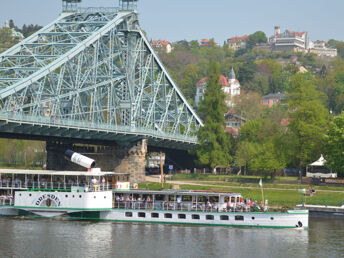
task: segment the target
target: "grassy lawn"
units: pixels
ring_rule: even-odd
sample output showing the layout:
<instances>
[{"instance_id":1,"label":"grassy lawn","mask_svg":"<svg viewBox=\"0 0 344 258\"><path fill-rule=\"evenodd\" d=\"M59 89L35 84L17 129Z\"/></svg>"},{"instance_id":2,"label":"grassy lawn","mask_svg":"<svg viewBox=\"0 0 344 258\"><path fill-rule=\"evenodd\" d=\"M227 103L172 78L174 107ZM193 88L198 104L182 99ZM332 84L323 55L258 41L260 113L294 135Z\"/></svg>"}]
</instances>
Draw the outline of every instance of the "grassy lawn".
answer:
<instances>
[{"instance_id":1,"label":"grassy lawn","mask_svg":"<svg viewBox=\"0 0 344 258\"><path fill-rule=\"evenodd\" d=\"M255 181L258 183L261 178L261 176L257 176L227 175L223 175L203 174L176 174L171 177L171 180L182 181L190 180L193 181L197 180L202 181L225 181L223 182L230 181L250 181L254 182ZM293 183L297 183L299 178L295 177L276 177L274 182L282 183L284 182Z\"/></svg>"}]
</instances>

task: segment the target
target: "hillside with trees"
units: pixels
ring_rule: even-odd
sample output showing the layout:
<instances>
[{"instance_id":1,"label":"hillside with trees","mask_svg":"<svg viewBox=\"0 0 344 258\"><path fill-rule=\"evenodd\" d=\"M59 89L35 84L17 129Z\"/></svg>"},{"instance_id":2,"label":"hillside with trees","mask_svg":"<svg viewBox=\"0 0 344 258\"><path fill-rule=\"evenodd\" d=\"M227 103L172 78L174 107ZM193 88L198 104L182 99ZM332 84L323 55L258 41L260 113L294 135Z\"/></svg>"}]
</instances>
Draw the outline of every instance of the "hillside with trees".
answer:
<instances>
[{"instance_id":1,"label":"hillside with trees","mask_svg":"<svg viewBox=\"0 0 344 258\"><path fill-rule=\"evenodd\" d=\"M245 117L248 121L241 127L239 136L233 139L230 145L222 141L223 151L230 156L229 167L241 167L242 174L248 171L259 171L264 174L274 176L276 172L288 167L301 170L310 162L314 161L322 154L327 153L326 148L330 143L326 142L327 136L334 126L330 121L342 113L344 106L344 63L341 50L343 42L332 40L328 43L338 48L338 58L319 57L314 54L272 52L253 47L258 43L264 43L267 39L263 32L257 32L249 36L247 49L235 51L228 48L226 41L222 46L218 46L212 38L208 46L202 46L195 40L183 45L175 44L172 52L168 54L159 50L159 56L190 103L194 103L196 88L196 84L201 78L210 76L213 62L218 62L218 69L221 74L227 75L233 66L241 85L243 92L236 100L235 111ZM200 141L204 146L198 150L199 163L212 169L218 165L225 165L221 160L210 161L210 157L215 154L220 157L215 137L211 137L209 130L213 122L204 116L204 111L211 112L205 109L203 104L209 101L205 99L198 108L198 112L205 120L205 129L200 130ZM261 103L262 95L283 92L287 97L282 103L271 108L263 107ZM334 165L335 158L330 157L332 167L341 168L342 164ZM214 83L210 81L206 91L211 91L210 86ZM211 140L204 141L206 133ZM212 107L208 102L207 107ZM227 146L231 146L229 152Z\"/></svg>"}]
</instances>

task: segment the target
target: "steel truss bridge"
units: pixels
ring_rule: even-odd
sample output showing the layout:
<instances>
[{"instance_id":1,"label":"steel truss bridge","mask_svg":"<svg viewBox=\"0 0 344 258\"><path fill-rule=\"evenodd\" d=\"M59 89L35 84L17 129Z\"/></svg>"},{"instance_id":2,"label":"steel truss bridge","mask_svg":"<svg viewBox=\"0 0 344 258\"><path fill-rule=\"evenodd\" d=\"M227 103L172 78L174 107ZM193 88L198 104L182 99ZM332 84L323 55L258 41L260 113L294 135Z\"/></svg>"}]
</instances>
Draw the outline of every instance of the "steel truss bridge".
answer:
<instances>
[{"instance_id":1,"label":"steel truss bridge","mask_svg":"<svg viewBox=\"0 0 344 258\"><path fill-rule=\"evenodd\" d=\"M58 19L0 55L0 133L22 135L30 137L38 136L44 138L86 139L112 141L122 144L133 142L145 138L151 146L168 146L179 149L187 149L197 144L196 132L203 124L171 78L140 28L137 11L118 8L79 8L77 4L65 7L64 11Z\"/></svg>"}]
</instances>

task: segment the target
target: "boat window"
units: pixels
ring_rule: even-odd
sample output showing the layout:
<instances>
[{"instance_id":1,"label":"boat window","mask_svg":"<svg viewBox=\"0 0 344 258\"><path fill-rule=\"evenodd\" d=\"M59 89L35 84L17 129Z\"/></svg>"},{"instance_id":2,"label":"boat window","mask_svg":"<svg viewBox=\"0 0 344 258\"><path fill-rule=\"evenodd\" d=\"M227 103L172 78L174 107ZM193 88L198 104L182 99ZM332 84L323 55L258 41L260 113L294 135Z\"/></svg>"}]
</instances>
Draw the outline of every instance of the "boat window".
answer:
<instances>
[{"instance_id":1,"label":"boat window","mask_svg":"<svg viewBox=\"0 0 344 258\"><path fill-rule=\"evenodd\" d=\"M181 219L186 219L186 214L178 214L178 218Z\"/></svg>"},{"instance_id":2,"label":"boat window","mask_svg":"<svg viewBox=\"0 0 344 258\"><path fill-rule=\"evenodd\" d=\"M33 194L29 194L30 198L32 195Z\"/></svg>"},{"instance_id":3,"label":"boat window","mask_svg":"<svg viewBox=\"0 0 344 258\"><path fill-rule=\"evenodd\" d=\"M74 194L72 197L75 198Z\"/></svg>"},{"instance_id":4,"label":"boat window","mask_svg":"<svg viewBox=\"0 0 344 258\"><path fill-rule=\"evenodd\" d=\"M66 198L68 198L68 195L65 195Z\"/></svg>"},{"instance_id":5,"label":"boat window","mask_svg":"<svg viewBox=\"0 0 344 258\"><path fill-rule=\"evenodd\" d=\"M143 212L139 212L138 214L138 218L139 217L145 218L146 216L147 215Z\"/></svg>"},{"instance_id":6,"label":"boat window","mask_svg":"<svg viewBox=\"0 0 344 258\"><path fill-rule=\"evenodd\" d=\"M269 219L274 220L274 218L272 217Z\"/></svg>"},{"instance_id":7,"label":"boat window","mask_svg":"<svg viewBox=\"0 0 344 258\"><path fill-rule=\"evenodd\" d=\"M94 199L96 199L96 196L94 196ZM74 195L73 196L74 198Z\"/></svg>"},{"instance_id":8,"label":"boat window","mask_svg":"<svg viewBox=\"0 0 344 258\"><path fill-rule=\"evenodd\" d=\"M104 196L104 199L106 199L106 196Z\"/></svg>"},{"instance_id":9,"label":"boat window","mask_svg":"<svg viewBox=\"0 0 344 258\"><path fill-rule=\"evenodd\" d=\"M159 213L151 213L151 217L154 218L159 218Z\"/></svg>"},{"instance_id":10,"label":"boat window","mask_svg":"<svg viewBox=\"0 0 344 258\"><path fill-rule=\"evenodd\" d=\"M133 216L132 212L125 212L125 216L128 217L132 217Z\"/></svg>"},{"instance_id":11,"label":"boat window","mask_svg":"<svg viewBox=\"0 0 344 258\"><path fill-rule=\"evenodd\" d=\"M256 217L252 217L252 220L256 219L254 218Z\"/></svg>"},{"instance_id":12,"label":"boat window","mask_svg":"<svg viewBox=\"0 0 344 258\"><path fill-rule=\"evenodd\" d=\"M172 214L171 213L167 213L163 215L165 216L163 217L168 218L172 218Z\"/></svg>"},{"instance_id":13,"label":"boat window","mask_svg":"<svg viewBox=\"0 0 344 258\"><path fill-rule=\"evenodd\" d=\"M227 215L221 215L220 218L220 220L229 220L229 216Z\"/></svg>"},{"instance_id":14,"label":"boat window","mask_svg":"<svg viewBox=\"0 0 344 258\"><path fill-rule=\"evenodd\" d=\"M214 220L214 216L212 215L206 215L206 220Z\"/></svg>"},{"instance_id":15,"label":"boat window","mask_svg":"<svg viewBox=\"0 0 344 258\"><path fill-rule=\"evenodd\" d=\"M18 195L21 196L21 194Z\"/></svg>"},{"instance_id":16,"label":"boat window","mask_svg":"<svg viewBox=\"0 0 344 258\"><path fill-rule=\"evenodd\" d=\"M79 198L82 198L82 195L79 195Z\"/></svg>"},{"instance_id":17,"label":"boat window","mask_svg":"<svg viewBox=\"0 0 344 258\"><path fill-rule=\"evenodd\" d=\"M200 219L200 215L197 214L193 214L192 217L192 219Z\"/></svg>"},{"instance_id":18,"label":"boat window","mask_svg":"<svg viewBox=\"0 0 344 258\"><path fill-rule=\"evenodd\" d=\"M235 218L235 220L242 220L243 221L244 220L244 216L238 215L236 215Z\"/></svg>"}]
</instances>

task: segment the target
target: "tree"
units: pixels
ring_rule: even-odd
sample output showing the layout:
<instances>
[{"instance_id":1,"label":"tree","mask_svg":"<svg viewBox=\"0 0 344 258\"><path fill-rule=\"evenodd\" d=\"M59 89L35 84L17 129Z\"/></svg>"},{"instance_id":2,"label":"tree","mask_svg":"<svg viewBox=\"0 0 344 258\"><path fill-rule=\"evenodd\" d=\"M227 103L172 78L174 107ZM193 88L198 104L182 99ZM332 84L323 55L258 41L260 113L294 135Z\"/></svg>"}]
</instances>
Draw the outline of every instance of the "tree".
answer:
<instances>
[{"instance_id":1,"label":"tree","mask_svg":"<svg viewBox=\"0 0 344 258\"><path fill-rule=\"evenodd\" d=\"M243 117L248 120L256 120L262 117L263 113L264 107L261 103L261 99L262 97L259 93L253 92L249 92L246 94L242 94L234 98L234 102L236 106L235 109L239 115Z\"/></svg>"},{"instance_id":2,"label":"tree","mask_svg":"<svg viewBox=\"0 0 344 258\"><path fill-rule=\"evenodd\" d=\"M344 161L343 157L344 149L344 111L339 117L338 115L330 125L329 129L325 138L325 149L324 153L326 158L326 165L339 175L344 177Z\"/></svg>"},{"instance_id":3,"label":"tree","mask_svg":"<svg viewBox=\"0 0 344 258\"><path fill-rule=\"evenodd\" d=\"M13 43L12 42L12 33L11 29L7 28L0 28L0 43L5 44Z\"/></svg>"},{"instance_id":4,"label":"tree","mask_svg":"<svg viewBox=\"0 0 344 258\"><path fill-rule=\"evenodd\" d=\"M208 77L204 98L201 102L199 108L200 115L204 119L205 125L199 130L198 135L199 146L196 150L196 154L198 158L198 163L201 165L208 166L212 169L219 165L228 166L232 159L230 154L231 146L231 140L229 135L224 131L225 123L224 114L226 111L225 96L221 88L219 81L220 74L219 69L219 64L215 62L210 65L210 73Z\"/></svg>"},{"instance_id":5,"label":"tree","mask_svg":"<svg viewBox=\"0 0 344 258\"><path fill-rule=\"evenodd\" d=\"M199 79L199 70L197 65L195 64L190 64L186 66L182 73L182 78L180 82L180 87L184 94L186 98L190 99L194 99L195 97L196 90L195 87L196 84Z\"/></svg>"},{"instance_id":6,"label":"tree","mask_svg":"<svg viewBox=\"0 0 344 258\"><path fill-rule=\"evenodd\" d=\"M289 95L289 110L291 111L289 128L295 139L295 146L297 150L295 154L295 159L298 160L298 165L301 172L302 165L303 166L320 155L323 145L323 140L328 119L328 111L323 104L326 98L323 94L316 89L314 81L310 76L302 74L297 74L292 79L292 91Z\"/></svg>"},{"instance_id":7,"label":"tree","mask_svg":"<svg viewBox=\"0 0 344 258\"><path fill-rule=\"evenodd\" d=\"M264 174L269 173L270 173L271 179L273 179L277 170L280 170L286 167L286 163L282 156L280 156L278 151L276 148L276 146L273 141L269 141L262 144L257 148L256 149L256 154L252 160L250 164L250 169L258 171L262 171Z\"/></svg>"},{"instance_id":8,"label":"tree","mask_svg":"<svg viewBox=\"0 0 344 258\"><path fill-rule=\"evenodd\" d=\"M248 165L257 154L257 144L252 143L247 141L242 141L240 142L239 143L237 149L235 153L234 162L235 165L240 167L244 167L244 175L247 175Z\"/></svg>"},{"instance_id":9,"label":"tree","mask_svg":"<svg viewBox=\"0 0 344 258\"><path fill-rule=\"evenodd\" d=\"M250 49L252 49L257 44L261 43L265 43L267 42L267 38L265 33L261 31L258 31L254 33L250 35L249 34L249 38L247 43L247 47Z\"/></svg>"},{"instance_id":10,"label":"tree","mask_svg":"<svg viewBox=\"0 0 344 258\"><path fill-rule=\"evenodd\" d=\"M339 41L332 39L328 41L329 46L332 47L337 48L338 53L338 57L339 56L343 58L344 58L344 43L343 41Z\"/></svg>"},{"instance_id":11,"label":"tree","mask_svg":"<svg viewBox=\"0 0 344 258\"><path fill-rule=\"evenodd\" d=\"M13 20L11 18L9 22L9 26L11 29L15 29L15 25Z\"/></svg>"}]
</instances>

